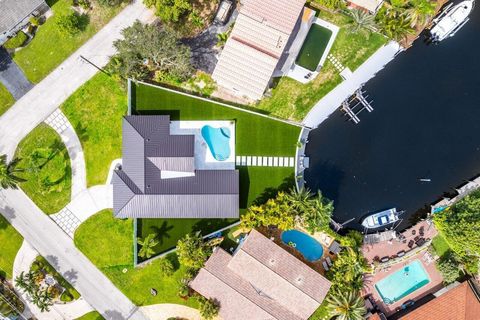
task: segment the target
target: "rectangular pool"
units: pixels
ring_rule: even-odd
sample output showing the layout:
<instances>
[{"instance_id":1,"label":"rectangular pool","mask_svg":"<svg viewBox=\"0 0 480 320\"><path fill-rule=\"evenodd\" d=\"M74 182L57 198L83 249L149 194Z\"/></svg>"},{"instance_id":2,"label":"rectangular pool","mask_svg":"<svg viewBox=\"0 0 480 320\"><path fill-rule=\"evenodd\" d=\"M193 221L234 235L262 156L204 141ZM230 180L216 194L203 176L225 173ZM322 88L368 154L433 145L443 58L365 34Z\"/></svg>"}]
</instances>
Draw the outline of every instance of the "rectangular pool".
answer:
<instances>
[{"instance_id":1,"label":"rectangular pool","mask_svg":"<svg viewBox=\"0 0 480 320\"><path fill-rule=\"evenodd\" d=\"M419 260L412 261L413 262L376 283L375 287L378 292L386 304L392 304L396 302L420 288L428 284L430 281L428 274Z\"/></svg>"},{"instance_id":2,"label":"rectangular pool","mask_svg":"<svg viewBox=\"0 0 480 320\"><path fill-rule=\"evenodd\" d=\"M314 23L311 27L304 42L302 47L296 60L296 64L311 71L315 71L318 66L327 46L332 35L332 31L318 24Z\"/></svg>"}]
</instances>

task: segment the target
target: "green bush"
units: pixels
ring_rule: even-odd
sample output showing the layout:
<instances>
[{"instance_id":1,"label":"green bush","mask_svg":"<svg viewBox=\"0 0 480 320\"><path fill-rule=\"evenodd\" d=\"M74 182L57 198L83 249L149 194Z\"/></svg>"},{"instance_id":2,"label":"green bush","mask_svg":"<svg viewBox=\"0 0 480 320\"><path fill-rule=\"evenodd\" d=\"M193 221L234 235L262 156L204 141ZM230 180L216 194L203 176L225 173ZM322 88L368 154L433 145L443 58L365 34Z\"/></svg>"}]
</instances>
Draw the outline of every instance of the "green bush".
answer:
<instances>
[{"instance_id":1,"label":"green bush","mask_svg":"<svg viewBox=\"0 0 480 320\"><path fill-rule=\"evenodd\" d=\"M456 281L460 276L460 270L457 262L452 254L448 254L445 258L440 259L437 263L437 267L438 271L442 274L443 279L443 283L446 285L450 284Z\"/></svg>"},{"instance_id":2,"label":"green bush","mask_svg":"<svg viewBox=\"0 0 480 320\"><path fill-rule=\"evenodd\" d=\"M162 258L160 259L159 260L158 267L160 274L164 277L169 277L173 275L174 271L174 267L171 261L167 258Z\"/></svg>"},{"instance_id":3,"label":"green bush","mask_svg":"<svg viewBox=\"0 0 480 320\"><path fill-rule=\"evenodd\" d=\"M119 6L125 0L97 0L98 3L103 6L111 6L109 7Z\"/></svg>"},{"instance_id":4,"label":"green bush","mask_svg":"<svg viewBox=\"0 0 480 320\"><path fill-rule=\"evenodd\" d=\"M7 49L13 49L21 47L26 41L28 38L28 37L23 31L19 31L16 36L11 38L6 42L4 43L4 47Z\"/></svg>"},{"instance_id":5,"label":"green bush","mask_svg":"<svg viewBox=\"0 0 480 320\"><path fill-rule=\"evenodd\" d=\"M31 24L31 25L35 26L39 26L41 23L40 19L37 17L34 16L30 17L29 21Z\"/></svg>"},{"instance_id":6,"label":"green bush","mask_svg":"<svg viewBox=\"0 0 480 320\"><path fill-rule=\"evenodd\" d=\"M214 318L218 315L220 306L219 305L217 301L213 299L208 299L202 296L198 296L199 307L199 311L203 319L209 320Z\"/></svg>"},{"instance_id":7,"label":"green bush","mask_svg":"<svg viewBox=\"0 0 480 320\"><path fill-rule=\"evenodd\" d=\"M77 34L81 31L82 21L81 16L77 14L78 13L72 11L70 14L63 15L57 18L57 19L56 23L59 30L63 35L68 36L72 36Z\"/></svg>"}]
</instances>

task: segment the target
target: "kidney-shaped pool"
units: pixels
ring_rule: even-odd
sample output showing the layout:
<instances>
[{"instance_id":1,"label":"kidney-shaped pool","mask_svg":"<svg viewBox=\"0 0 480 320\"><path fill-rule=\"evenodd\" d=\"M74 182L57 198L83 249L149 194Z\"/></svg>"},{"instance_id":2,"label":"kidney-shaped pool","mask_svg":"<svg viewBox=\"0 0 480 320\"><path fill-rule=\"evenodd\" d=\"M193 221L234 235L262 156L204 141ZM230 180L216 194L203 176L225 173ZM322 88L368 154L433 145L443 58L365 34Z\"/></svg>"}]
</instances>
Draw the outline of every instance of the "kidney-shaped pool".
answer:
<instances>
[{"instance_id":1,"label":"kidney-shaped pool","mask_svg":"<svg viewBox=\"0 0 480 320\"><path fill-rule=\"evenodd\" d=\"M282 242L293 247L301 253L308 261L313 262L319 260L323 255L323 248L321 244L316 240L307 234L304 233L297 230L290 230L282 232L281 237Z\"/></svg>"}]
</instances>

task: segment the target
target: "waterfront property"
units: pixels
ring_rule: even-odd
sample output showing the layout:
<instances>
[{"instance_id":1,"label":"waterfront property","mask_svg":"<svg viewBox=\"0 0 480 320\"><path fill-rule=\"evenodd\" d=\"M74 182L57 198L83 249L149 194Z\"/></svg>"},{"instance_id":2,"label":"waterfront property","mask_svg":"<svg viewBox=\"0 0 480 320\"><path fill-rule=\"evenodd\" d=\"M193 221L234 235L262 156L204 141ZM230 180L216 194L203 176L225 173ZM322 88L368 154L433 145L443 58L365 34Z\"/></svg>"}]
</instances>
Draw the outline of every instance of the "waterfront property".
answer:
<instances>
[{"instance_id":1,"label":"waterfront property","mask_svg":"<svg viewBox=\"0 0 480 320\"><path fill-rule=\"evenodd\" d=\"M305 0L270 0L266 1L254 0L244 0L240 5L240 10L231 34L221 54L212 76L218 85L239 96L243 96L256 101L261 98L268 86L276 68L284 53L290 46L290 39L299 20Z\"/></svg>"},{"instance_id":2,"label":"waterfront property","mask_svg":"<svg viewBox=\"0 0 480 320\"><path fill-rule=\"evenodd\" d=\"M170 125L170 116L126 116L123 120L123 164L114 171L113 180L113 198L114 216L121 218L239 218L239 172L235 170L233 154L219 160L207 150L205 141L200 132L208 123L190 122L184 126L180 123ZM229 122L219 124L223 127L230 126L230 132L234 132L234 124ZM231 144L227 140L227 148Z\"/></svg>"},{"instance_id":3,"label":"waterfront property","mask_svg":"<svg viewBox=\"0 0 480 320\"><path fill-rule=\"evenodd\" d=\"M246 239L232 255L222 249L217 248L196 277L190 284L191 288L207 298L218 300L220 307L220 316L225 319L239 320L248 319L288 319L293 320L308 319L313 312L318 308L324 299L330 287L330 282L314 270L309 267L280 247L256 230L252 230Z\"/></svg>"},{"instance_id":4,"label":"waterfront property","mask_svg":"<svg viewBox=\"0 0 480 320\"><path fill-rule=\"evenodd\" d=\"M433 298L423 304L420 301L419 306L414 305L405 311L401 311L392 318L396 319L403 320L474 320L480 318L480 293L472 281L466 281L462 283L457 282L445 288L434 293Z\"/></svg>"},{"instance_id":5,"label":"waterfront property","mask_svg":"<svg viewBox=\"0 0 480 320\"><path fill-rule=\"evenodd\" d=\"M323 255L323 248L321 244L316 240L307 234L304 233L297 230L288 230L282 232L281 237L282 242L294 248L302 254L307 261L313 262L319 260Z\"/></svg>"}]
</instances>

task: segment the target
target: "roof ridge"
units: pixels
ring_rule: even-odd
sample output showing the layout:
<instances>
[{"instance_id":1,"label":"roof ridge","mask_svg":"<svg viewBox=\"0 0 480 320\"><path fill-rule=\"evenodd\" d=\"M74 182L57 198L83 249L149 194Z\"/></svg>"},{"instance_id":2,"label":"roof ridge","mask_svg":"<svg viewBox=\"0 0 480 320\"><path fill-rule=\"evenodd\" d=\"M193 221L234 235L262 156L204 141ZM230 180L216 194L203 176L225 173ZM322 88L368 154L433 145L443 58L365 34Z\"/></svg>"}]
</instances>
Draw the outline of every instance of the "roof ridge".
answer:
<instances>
[{"instance_id":1,"label":"roof ridge","mask_svg":"<svg viewBox=\"0 0 480 320\"><path fill-rule=\"evenodd\" d=\"M117 212L120 213L132 200L137 194L135 193L125 181L122 176L117 173L120 172L124 173L123 171L119 170L114 170L114 174L121 180L126 188L131 191L131 196ZM138 188L134 182L132 181L133 184ZM129 179L127 175L125 173L124 175Z\"/></svg>"}]
</instances>

